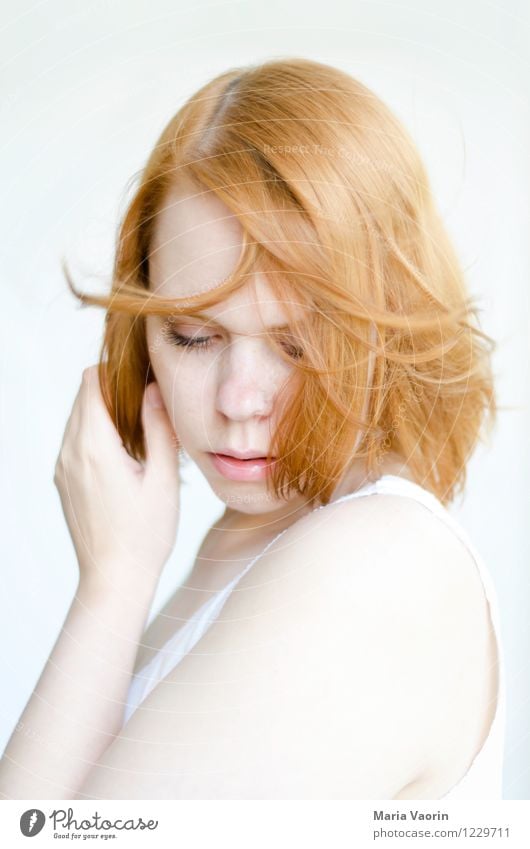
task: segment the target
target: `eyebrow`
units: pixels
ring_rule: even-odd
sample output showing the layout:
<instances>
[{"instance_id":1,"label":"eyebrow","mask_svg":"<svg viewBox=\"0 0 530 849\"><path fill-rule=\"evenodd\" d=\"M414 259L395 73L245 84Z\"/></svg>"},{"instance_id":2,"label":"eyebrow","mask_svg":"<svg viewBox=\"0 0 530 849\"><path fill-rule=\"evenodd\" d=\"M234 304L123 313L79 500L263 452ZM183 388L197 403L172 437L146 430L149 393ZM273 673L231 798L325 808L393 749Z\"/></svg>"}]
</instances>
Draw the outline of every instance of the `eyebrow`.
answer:
<instances>
[{"instance_id":1,"label":"eyebrow","mask_svg":"<svg viewBox=\"0 0 530 849\"><path fill-rule=\"evenodd\" d=\"M177 314L171 317L173 321L183 320L188 319L204 321L205 323L209 323L227 330L222 324L204 313L196 312L195 313L183 314ZM266 327L265 330L275 332L284 332L292 330L290 324L283 324L281 325L275 325Z\"/></svg>"}]
</instances>

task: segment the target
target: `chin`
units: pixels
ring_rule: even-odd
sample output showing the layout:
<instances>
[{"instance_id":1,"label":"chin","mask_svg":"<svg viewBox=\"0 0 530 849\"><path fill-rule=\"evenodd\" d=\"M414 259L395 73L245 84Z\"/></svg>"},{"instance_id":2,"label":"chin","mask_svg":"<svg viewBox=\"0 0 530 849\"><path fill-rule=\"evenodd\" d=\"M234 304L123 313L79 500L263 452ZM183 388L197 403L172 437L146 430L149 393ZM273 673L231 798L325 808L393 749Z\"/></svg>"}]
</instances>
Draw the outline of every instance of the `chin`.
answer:
<instances>
[{"instance_id":1,"label":"chin","mask_svg":"<svg viewBox=\"0 0 530 849\"><path fill-rule=\"evenodd\" d=\"M234 488L230 488L226 485L221 487L218 485L212 488L218 498L224 502L227 507L233 510L250 515L255 515L262 514L273 511L279 507L281 503L275 497L264 490L260 492L256 488L252 492L249 487L246 493L242 487L239 492Z\"/></svg>"},{"instance_id":2,"label":"chin","mask_svg":"<svg viewBox=\"0 0 530 849\"><path fill-rule=\"evenodd\" d=\"M267 479L252 481L240 481L227 479L213 470L211 460L203 455L190 455L191 459L196 463L215 495L225 504L227 508L247 515L262 515L276 511L286 505L285 500L279 499L269 489Z\"/></svg>"}]
</instances>

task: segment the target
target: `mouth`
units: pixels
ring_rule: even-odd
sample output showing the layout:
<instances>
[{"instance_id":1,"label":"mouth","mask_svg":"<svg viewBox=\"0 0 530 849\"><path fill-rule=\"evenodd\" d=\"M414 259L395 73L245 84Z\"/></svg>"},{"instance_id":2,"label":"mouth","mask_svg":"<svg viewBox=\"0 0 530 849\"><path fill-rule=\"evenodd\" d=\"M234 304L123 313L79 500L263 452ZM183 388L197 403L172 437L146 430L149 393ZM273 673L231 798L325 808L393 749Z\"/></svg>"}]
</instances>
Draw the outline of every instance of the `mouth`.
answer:
<instances>
[{"instance_id":1,"label":"mouth","mask_svg":"<svg viewBox=\"0 0 530 849\"><path fill-rule=\"evenodd\" d=\"M270 463L265 456L260 457L256 456L244 458L218 453L208 453L208 456L216 470L224 477L230 480L239 481L246 481L250 482L264 480L270 472L276 461L274 457Z\"/></svg>"}]
</instances>

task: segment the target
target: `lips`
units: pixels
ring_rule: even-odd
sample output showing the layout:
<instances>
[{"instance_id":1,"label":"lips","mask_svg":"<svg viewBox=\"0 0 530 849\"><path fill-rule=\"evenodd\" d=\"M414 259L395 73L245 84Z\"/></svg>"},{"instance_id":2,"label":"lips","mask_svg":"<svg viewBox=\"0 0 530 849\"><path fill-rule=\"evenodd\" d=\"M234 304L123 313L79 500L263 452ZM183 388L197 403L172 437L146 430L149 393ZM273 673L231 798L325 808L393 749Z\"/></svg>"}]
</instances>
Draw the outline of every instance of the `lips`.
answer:
<instances>
[{"instance_id":1,"label":"lips","mask_svg":"<svg viewBox=\"0 0 530 849\"><path fill-rule=\"evenodd\" d=\"M255 450L250 450L242 452L234 450L227 449L225 450L221 450L212 453L218 456L225 456L243 460L253 459L257 459L266 458L268 452L264 451Z\"/></svg>"},{"instance_id":2,"label":"lips","mask_svg":"<svg viewBox=\"0 0 530 849\"><path fill-rule=\"evenodd\" d=\"M245 458L237 457L228 454L218 453L209 453L208 455L216 470L224 477L230 480L251 482L264 480L270 472L275 463L275 459L268 463L265 456L254 456Z\"/></svg>"}]
</instances>

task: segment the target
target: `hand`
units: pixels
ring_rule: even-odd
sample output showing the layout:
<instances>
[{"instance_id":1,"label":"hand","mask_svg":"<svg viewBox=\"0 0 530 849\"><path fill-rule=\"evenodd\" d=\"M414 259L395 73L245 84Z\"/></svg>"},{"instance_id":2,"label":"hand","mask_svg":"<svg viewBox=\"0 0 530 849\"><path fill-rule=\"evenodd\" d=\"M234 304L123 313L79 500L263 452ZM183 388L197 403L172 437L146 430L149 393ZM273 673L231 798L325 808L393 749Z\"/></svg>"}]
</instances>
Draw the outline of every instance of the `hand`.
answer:
<instances>
[{"instance_id":1,"label":"hand","mask_svg":"<svg viewBox=\"0 0 530 849\"><path fill-rule=\"evenodd\" d=\"M142 416L146 445L146 463L135 461L125 449L104 403L99 382L97 365L84 370L82 382L67 423L60 452L56 463L54 481L60 495L62 506L79 562L81 581L105 585L106 589L153 588L173 548L177 534L180 502L179 483L178 439L173 430L157 385L149 384L143 397Z\"/></svg>"}]
</instances>

